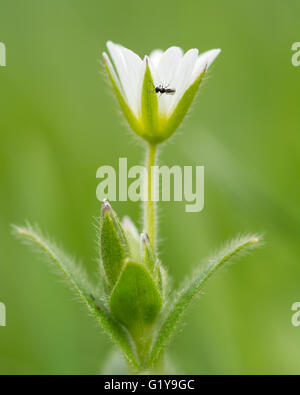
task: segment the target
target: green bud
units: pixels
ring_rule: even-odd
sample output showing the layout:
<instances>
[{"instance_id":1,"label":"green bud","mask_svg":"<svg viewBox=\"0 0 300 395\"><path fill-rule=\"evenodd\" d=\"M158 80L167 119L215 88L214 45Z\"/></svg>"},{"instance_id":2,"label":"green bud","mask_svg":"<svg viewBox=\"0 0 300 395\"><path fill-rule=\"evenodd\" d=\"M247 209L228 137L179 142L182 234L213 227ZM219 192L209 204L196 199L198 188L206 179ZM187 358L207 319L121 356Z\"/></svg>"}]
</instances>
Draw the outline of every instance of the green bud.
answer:
<instances>
[{"instance_id":1,"label":"green bud","mask_svg":"<svg viewBox=\"0 0 300 395\"><path fill-rule=\"evenodd\" d=\"M114 287L121 273L126 258L129 257L129 252L127 240L124 232L116 214L109 203L107 201L103 201L102 206L100 224L100 248L101 262L104 270L107 289L108 293Z\"/></svg>"},{"instance_id":2,"label":"green bud","mask_svg":"<svg viewBox=\"0 0 300 395\"><path fill-rule=\"evenodd\" d=\"M148 234L144 232L143 232L141 236L141 251L142 261L151 273L154 273L156 266L156 256L151 246Z\"/></svg>"},{"instance_id":3,"label":"green bud","mask_svg":"<svg viewBox=\"0 0 300 395\"><path fill-rule=\"evenodd\" d=\"M122 223L122 227L126 236L127 242L128 240L129 252L131 260L135 262L139 262L140 260L140 249L139 236L138 231L135 225L131 220L131 219L127 216L123 218Z\"/></svg>"},{"instance_id":4,"label":"green bud","mask_svg":"<svg viewBox=\"0 0 300 395\"><path fill-rule=\"evenodd\" d=\"M168 282L167 274L161 263L157 257L153 249L152 248L148 234L144 232L141 236L141 252L142 262L147 268L151 274L160 292L163 298L166 292L165 288Z\"/></svg>"}]
</instances>

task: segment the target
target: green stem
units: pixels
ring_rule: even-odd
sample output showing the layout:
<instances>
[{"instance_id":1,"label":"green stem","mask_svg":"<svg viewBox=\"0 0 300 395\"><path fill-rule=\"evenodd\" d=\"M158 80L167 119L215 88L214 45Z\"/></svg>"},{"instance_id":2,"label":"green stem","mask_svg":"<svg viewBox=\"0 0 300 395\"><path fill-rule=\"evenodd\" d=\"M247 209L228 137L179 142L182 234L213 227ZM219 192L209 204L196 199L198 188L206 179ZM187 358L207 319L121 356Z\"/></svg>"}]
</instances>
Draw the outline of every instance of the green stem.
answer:
<instances>
[{"instance_id":1,"label":"green stem","mask_svg":"<svg viewBox=\"0 0 300 395\"><path fill-rule=\"evenodd\" d=\"M154 195L154 189L155 185L152 181L152 168L155 164L157 148L155 144L149 144L148 148L147 159L147 164L148 186L147 184L148 191L146 204L145 211L145 228L150 240L153 249L155 250L156 236L156 223L155 211L156 205L154 200L152 199Z\"/></svg>"}]
</instances>

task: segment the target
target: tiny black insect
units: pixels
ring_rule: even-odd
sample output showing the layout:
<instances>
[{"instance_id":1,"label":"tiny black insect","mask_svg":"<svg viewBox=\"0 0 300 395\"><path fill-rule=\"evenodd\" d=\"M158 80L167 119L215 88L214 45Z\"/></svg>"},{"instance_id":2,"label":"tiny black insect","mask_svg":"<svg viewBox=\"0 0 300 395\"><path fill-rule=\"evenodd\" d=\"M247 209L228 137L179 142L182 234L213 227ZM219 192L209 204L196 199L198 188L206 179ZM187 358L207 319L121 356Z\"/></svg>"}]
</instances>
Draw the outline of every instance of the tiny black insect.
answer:
<instances>
[{"instance_id":1,"label":"tiny black insect","mask_svg":"<svg viewBox=\"0 0 300 395\"><path fill-rule=\"evenodd\" d=\"M156 87L154 87L156 93L160 93L161 95L165 93L166 94L172 95L175 94L176 90L174 89L168 88L168 84L167 86L164 86L161 84Z\"/></svg>"}]
</instances>

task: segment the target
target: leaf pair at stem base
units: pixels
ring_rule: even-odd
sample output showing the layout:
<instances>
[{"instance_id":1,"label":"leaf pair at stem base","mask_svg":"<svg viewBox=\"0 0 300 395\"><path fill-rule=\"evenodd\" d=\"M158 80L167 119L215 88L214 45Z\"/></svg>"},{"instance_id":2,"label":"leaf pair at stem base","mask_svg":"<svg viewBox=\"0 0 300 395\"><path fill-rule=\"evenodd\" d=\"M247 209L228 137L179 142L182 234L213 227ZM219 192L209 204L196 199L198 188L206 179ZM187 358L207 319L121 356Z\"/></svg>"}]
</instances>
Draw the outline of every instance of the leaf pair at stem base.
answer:
<instances>
[{"instance_id":1,"label":"leaf pair at stem base","mask_svg":"<svg viewBox=\"0 0 300 395\"><path fill-rule=\"evenodd\" d=\"M59 269L61 275L65 278L80 300L86 307L89 313L109 337L121 350L130 365L135 372L141 372L153 368L158 362L165 348L181 321L192 301L201 291L209 278L213 276L216 272L241 254L260 245L260 238L256 235L250 235L239 238L230 243L209 261L202 269L198 269L187 284L180 290L163 301L162 294L146 266L142 263L136 263L126 259L119 278L115 286L101 302L103 296L99 284L94 285L90 280L83 269L53 243L49 241L37 230L29 225L25 227L14 226L14 233L23 241L33 246L46 257L48 261ZM161 310L163 302L165 307Z\"/></svg>"}]
</instances>

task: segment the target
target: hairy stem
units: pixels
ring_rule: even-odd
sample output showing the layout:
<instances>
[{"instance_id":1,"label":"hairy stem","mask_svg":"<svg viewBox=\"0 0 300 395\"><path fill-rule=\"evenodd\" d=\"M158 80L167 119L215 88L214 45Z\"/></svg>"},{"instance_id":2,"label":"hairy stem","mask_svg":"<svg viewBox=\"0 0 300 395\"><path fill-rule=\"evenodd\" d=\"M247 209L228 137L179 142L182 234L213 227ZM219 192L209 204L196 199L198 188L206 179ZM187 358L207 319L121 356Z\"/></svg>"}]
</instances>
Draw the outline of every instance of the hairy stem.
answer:
<instances>
[{"instance_id":1,"label":"hairy stem","mask_svg":"<svg viewBox=\"0 0 300 395\"><path fill-rule=\"evenodd\" d=\"M148 190L147 191L147 198L145 210L145 228L150 240L153 249L155 250L156 238L156 223L155 209L156 204L153 199L154 195L154 190L155 186L153 180L153 174L152 169L155 164L157 149L156 145L150 143L148 147L147 160L147 176L148 174L147 181L148 181L147 186Z\"/></svg>"}]
</instances>

